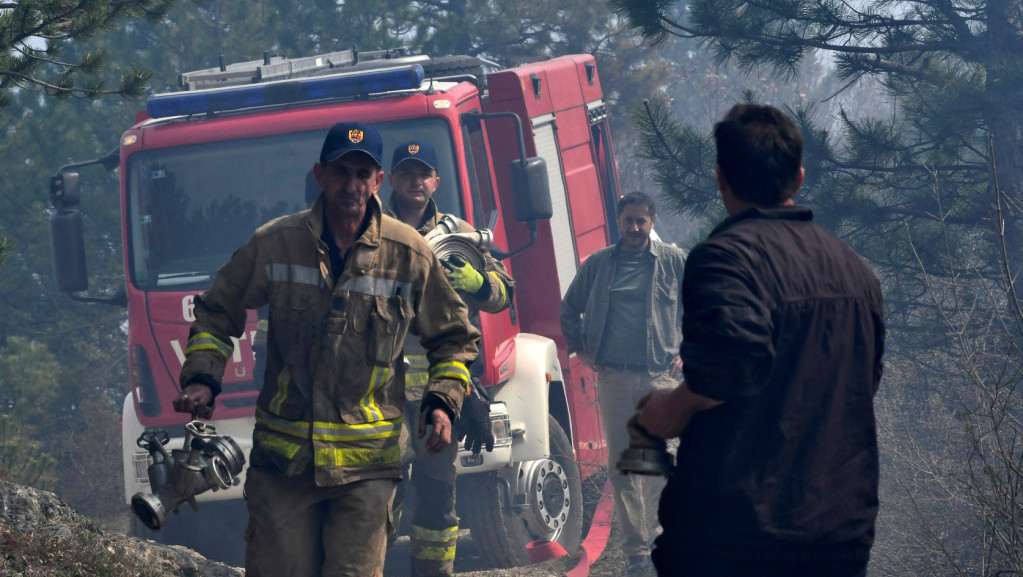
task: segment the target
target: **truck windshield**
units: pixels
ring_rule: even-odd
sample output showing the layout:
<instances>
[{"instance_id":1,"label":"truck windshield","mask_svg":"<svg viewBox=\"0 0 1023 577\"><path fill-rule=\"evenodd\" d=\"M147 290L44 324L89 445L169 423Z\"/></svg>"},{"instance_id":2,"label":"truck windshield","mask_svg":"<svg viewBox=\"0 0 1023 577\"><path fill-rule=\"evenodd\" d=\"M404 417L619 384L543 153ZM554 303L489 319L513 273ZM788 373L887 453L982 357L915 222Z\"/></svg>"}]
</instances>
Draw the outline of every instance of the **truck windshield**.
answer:
<instances>
[{"instance_id":1,"label":"truck windshield","mask_svg":"<svg viewBox=\"0 0 1023 577\"><path fill-rule=\"evenodd\" d=\"M199 290L207 287L217 271L260 225L279 216L305 210L305 179L317 160L327 128L316 131L204 143L141 151L128 158L126 175L127 193L128 243L132 282L142 290ZM437 118L374 124L384 137L384 170L389 170L392 150L403 141L414 138L432 141L437 152L441 185L434 197L441 210L464 217L451 133L446 123ZM385 203L390 199L390 189L385 178L379 194Z\"/></svg>"}]
</instances>

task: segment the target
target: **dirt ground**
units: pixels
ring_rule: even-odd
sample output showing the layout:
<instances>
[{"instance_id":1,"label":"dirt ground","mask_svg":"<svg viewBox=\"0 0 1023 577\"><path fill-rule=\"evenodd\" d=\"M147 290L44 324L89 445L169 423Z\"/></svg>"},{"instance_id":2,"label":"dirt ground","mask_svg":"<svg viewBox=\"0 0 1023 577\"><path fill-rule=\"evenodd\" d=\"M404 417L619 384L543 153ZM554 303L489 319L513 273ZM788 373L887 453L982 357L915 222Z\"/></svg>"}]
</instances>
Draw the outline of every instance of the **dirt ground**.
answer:
<instances>
[{"instance_id":1,"label":"dirt ground","mask_svg":"<svg viewBox=\"0 0 1023 577\"><path fill-rule=\"evenodd\" d=\"M575 567L579 559L578 553L529 566L503 569L494 569L486 567L477 554L475 545L466 530L459 536L458 555L455 564L456 575L468 577L563 577L567 571ZM626 574L626 562L621 550L610 543L597 562L590 567L589 577L617 577ZM389 548L385 565L384 577L409 577L409 542L407 537L401 537Z\"/></svg>"}]
</instances>

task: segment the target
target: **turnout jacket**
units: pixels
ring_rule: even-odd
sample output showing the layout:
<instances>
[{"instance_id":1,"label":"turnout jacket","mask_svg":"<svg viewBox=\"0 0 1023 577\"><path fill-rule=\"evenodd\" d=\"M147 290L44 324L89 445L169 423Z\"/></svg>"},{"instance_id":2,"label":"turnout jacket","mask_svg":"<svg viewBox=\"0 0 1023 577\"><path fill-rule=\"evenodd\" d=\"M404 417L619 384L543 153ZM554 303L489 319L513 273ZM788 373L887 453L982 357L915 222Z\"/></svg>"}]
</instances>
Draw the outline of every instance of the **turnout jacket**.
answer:
<instances>
[{"instance_id":1,"label":"turnout jacket","mask_svg":"<svg viewBox=\"0 0 1023 577\"><path fill-rule=\"evenodd\" d=\"M484 287L474 295L456 291L468 307L470 319L475 326L479 326L478 317L480 311L488 313L498 313L508 308L512 301L515 283L503 264L486 251L484 255L486 269L480 272L484 278ZM429 363L422 345L413 336L407 336L405 344L405 353L408 364L405 380L407 389L406 393L410 400L417 400L423 396L422 388L427 384ZM423 237L434 229L446 214L440 213L434 200L429 199L423 221L417 230ZM397 218L394 196L385 209L385 214ZM461 232L473 232L477 230L469 223L453 215L460 222Z\"/></svg>"},{"instance_id":2,"label":"turnout jacket","mask_svg":"<svg viewBox=\"0 0 1023 577\"><path fill-rule=\"evenodd\" d=\"M368 226L348 252L336 284L333 280L328 247L322 239L324 204L322 196L310 210L277 219L260 227L217 274L210 289L198 296L180 381L182 388L191 381L219 383L232 350L231 337L239 337L245 329L247 310L269 304L265 382L258 396L251 459L253 466L272 466L286 475L296 475L314 466L317 486L331 486L372 478L400 478L399 437L405 398L402 380L393 376L407 332L418 334L429 363L427 393L436 395L457 417L469 382L468 365L476 355L479 331L470 324L466 308L446 279L441 265L417 231L384 214L376 195L367 202Z\"/></svg>"}]
</instances>

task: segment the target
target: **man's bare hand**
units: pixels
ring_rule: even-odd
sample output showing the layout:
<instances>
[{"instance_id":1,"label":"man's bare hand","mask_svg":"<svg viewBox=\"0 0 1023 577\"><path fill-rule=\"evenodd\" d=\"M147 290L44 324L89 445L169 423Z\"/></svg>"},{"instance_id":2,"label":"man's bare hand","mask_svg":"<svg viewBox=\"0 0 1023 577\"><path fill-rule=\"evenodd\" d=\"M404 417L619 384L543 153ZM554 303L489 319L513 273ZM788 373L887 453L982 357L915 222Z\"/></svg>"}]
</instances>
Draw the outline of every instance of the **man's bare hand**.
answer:
<instances>
[{"instance_id":1,"label":"man's bare hand","mask_svg":"<svg viewBox=\"0 0 1023 577\"><path fill-rule=\"evenodd\" d=\"M452 423L450 418L446 411L440 408L435 408L429 411L424 411L420 413L420 417L418 429L418 436L421 440L426 434L428 425L433 425L430 437L426 441L425 445L430 453L435 454L444 450L452 442Z\"/></svg>"},{"instance_id":2,"label":"man's bare hand","mask_svg":"<svg viewBox=\"0 0 1023 577\"><path fill-rule=\"evenodd\" d=\"M637 405L638 414L637 421L647 432L656 437L664 439L671 439L679 436L687 423L688 419L683 422L680 418L681 412L673 407L672 400L672 391L666 390L655 390L644 396Z\"/></svg>"},{"instance_id":3,"label":"man's bare hand","mask_svg":"<svg viewBox=\"0 0 1023 577\"><path fill-rule=\"evenodd\" d=\"M638 423L652 435L664 439L672 439L680 436L687 426L692 416L698 412L711 409L722 404L723 402L693 393L683 381L677 388L669 390L656 390L649 393L642 398L637 405L638 414L637 419Z\"/></svg>"},{"instance_id":4,"label":"man's bare hand","mask_svg":"<svg viewBox=\"0 0 1023 577\"><path fill-rule=\"evenodd\" d=\"M212 407L213 397L211 388L205 384L197 383L190 383L185 387L173 401L174 410L178 412L191 414L203 419L208 419L212 417L213 411Z\"/></svg>"}]
</instances>

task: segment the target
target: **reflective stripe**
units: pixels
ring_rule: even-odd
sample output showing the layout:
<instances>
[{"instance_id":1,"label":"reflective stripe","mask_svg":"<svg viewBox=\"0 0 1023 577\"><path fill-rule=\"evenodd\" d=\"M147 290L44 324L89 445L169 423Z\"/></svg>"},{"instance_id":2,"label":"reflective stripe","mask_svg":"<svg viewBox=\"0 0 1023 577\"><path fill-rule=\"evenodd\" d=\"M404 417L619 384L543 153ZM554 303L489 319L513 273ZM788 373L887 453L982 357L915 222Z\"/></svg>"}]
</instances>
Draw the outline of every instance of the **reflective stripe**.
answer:
<instances>
[{"instance_id":1,"label":"reflective stripe","mask_svg":"<svg viewBox=\"0 0 1023 577\"><path fill-rule=\"evenodd\" d=\"M233 351L233 345L224 342L218 339L209 333L201 332L196 334L189 338L185 353L186 355L196 351L205 350L212 350L219 351L225 360L229 358Z\"/></svg>"},{"instance_id":2,"label":"reflective stripe","mask_svg":"<svg viewBox=\"0 0 1023 577\"><path fill-rule=\"evenodd\" d=\"M256 423L276 432L303 439L309 439L310 423L303 421L293 421L284 419L265 410L257 407L256 412Z\"/></svg>"},{"instance_id":3,"label":"reflective stripe","mask_svg":"<svg viewBox=\"0 0 1023 577\"><path fill-rule=\"evenodd\" d=\"M416 370L426 372L429 368L429 361L425 355L406 355L406 359L409 363L409 370Z\"/></svg>"},{"instance_id":4,"label":"reflective stripe","mask_svg":"<svg viewBox=\"0 0 1023 577\"><path fill-rule=\"evenodd\" d=\"M321 447L315 449L314 461L317 467L363 467L381 465L398 465L400 461L400 448L396 442L394 445L377 449Z\"/></svg>"},{"instance_id":5,"label":"reflective stripe","mask_svg":"<svg viewBox=\"0 0 1023 577\"><path fill-rule=\"evenodd\" d=\"M254 430L253 435L254 443L265 450L279 454L290 460L296 455L301 448L302 444L293 443L266 431L258 430Z\"/></svg>"},{"instance_id":6,"label":"reflective stripe","mask_svg":"<svg viewBox=\"0 0 1023 577\"><path fill-rule=\"evenodd\" d=\"M410 538L423 541L427 541L443 543L457 538L459 528L458 525L446 528L434 530L415 525L411 525Z\"/></svg>"},{"instance_id":7,"label":"reflective stripe","mask_svg":"<svg viewBox=\"0 0 1023 577\"><path fill-rule=\"evenodd\" d=\"M435 547L421 546L413 544L411 551L411 556L416 559L435 561L446 561L453 560L456 555L456 546L444 547Z\"/></svg>"},{"instance_id":8,"label":"reflective stripe","mask_svg":"<svg viewBox=\"0 0 1023 577\"><path fill-rule=\"evenodd\" d=\"M289 369L285 366L278 375L276 383L277 391L269 403L270 409L274 411L281 412L284 403L287 399L287 394L291 380Z\"/></svg>"},{"instance_id":9,"label":"reflective stripe","mask_svg":"<svg viewBox=\"0 0 1023 577\"><path fill-rule=\"evenodd\" d=\"M383 439L400 436L403 418L399 417L393 420L386 420L362 424L314 422L312 435L314 440L332 442L364 440Z\"/></svg>"},{"instance_id":10,"label":"reflective stripe","mask_svg":"<svg viewBox=\"0 0 1023 577\"><path fill-rule=\"evenodd\" d=\"M421 371L407 373L405 379L405 384L406 388L423 388L430 382L429 372Z\"/></svg>"},{"instance_id":11,"label":"reflective stripe","mask_svg":"<svg viewBox=\"0 0 1023 577\"><path fill-rule=\"evenodd\" d=\"M266 266L266 273L270 281L275 282L287 282L322 287L326 286L325 282L318 268L307 267L291 263L268 263Z\"/></svg>"},{"instance_id":12,"label":"reflective stripe","mask_svg":"<svg viewBox=\"0 0 1023 577\"><path fill-rule=\"evenodd\" d=\"M390 367L382 367L374 366L371 375L370 384L366 392L360 400L360 404L366 416L366 420L370 422L379 421L383 419L382 413L377 405L373 396L374 391L387 382L390 372Z\"/></svg>"},{"instance_id":13,"label":"reflective stripe","mask_svg":"<svg viewBox=\"0 0 1023 577\"><path fill-rule=\"evenodd\" d=\"M470 381L470 375L468 370L463 363L455 361L449 361L431 367L429 373L431 379L449 379L458 380L467 385Z\"/></svg>"},{"instance_id":14,"label":"reflective stripe","mask_svg":"<svg viewBox=\"0 0 1023 577\"><path fill-rule=\"evenodd\" d=\"M495 280L498 287L499 293L499 299L496 305L498 308L502 308L506 305L508 298L505 284L500 278L495 272L491 271L488 274Z\"/></svg>"},{"instance_id":15,"label":"reflective stripe","mask_svg":"<svg viewBox=\"0 0 1023 577\"><path fill-rule=\"evenodd\" d=\"M269 327L269 323L267 319L258 319L257 326L257 331L262 332L267 332Z\"/></svg>"},{"instance_id":16,"label":"reflective stripe","mask_svg":"<svg viewBox=\"0 0 1023 577\"><path fill-rule=\"evenodd\" d=\"M411 548L411 556L415 559L433 561L449 561L455 559L457 540L458 526L437 530L432 530L413 525L410 532Z\"/></svg>"},{"instance_id":17,"label":"reflective stripe","mask_svg":"<svg viewBox=\"0 0 1023 577\"><path fill-rule=\"evenodd\" d=\"M302 439L312 438L317 441L334 442L369 440L392 438L400 435L403 420L401 416L392 420L382 420L370 423L358 424L334 423L318 421L311 423L304 421L293 421L282 418L263 409L256 408L256 422L270 430Z\"/></svg>"},{"instance_id":18,"label":"reflective stripe","mask_svg":"<svg viewBox=\"0 0 1023 577\"><path fill-rule=\"evenodd\" d=\"M372 296L393 297L399 297L404 300L411 300L411 295L412 283L400 281L392 279L368 276L357 276L349 279L342 283L340 289L367 294Z\"/></svg>"},{"instance_id":19,"label":"reflective stripe","mask_svg":"<svg viewBox=\"0 0 1023 577\"><path fill-rule=\"evenodd\" d=\"M429 381L429 361L425 355L406 355L405 359L408 361L409 366L406 371L405 384L406 388L421 388L426 386Z\"/></svg>"},{"instance_id":20,"label":"reflective stripe","mask_svg":"<svg viewBox=\"0 0 1023 577\"><path fill-rule=\"evenodd\" d=\"M457 525L443 529L433 530L412 524L410 533L411 547L411 556L415 559L434 561L449 561L455 559L458 532L459 528Z\"/></svg>"}]
</instances>

